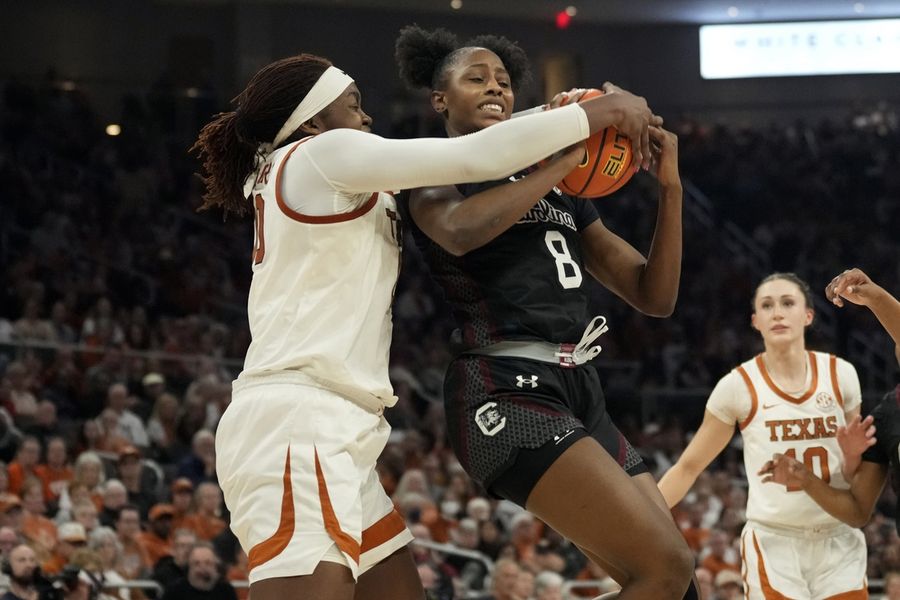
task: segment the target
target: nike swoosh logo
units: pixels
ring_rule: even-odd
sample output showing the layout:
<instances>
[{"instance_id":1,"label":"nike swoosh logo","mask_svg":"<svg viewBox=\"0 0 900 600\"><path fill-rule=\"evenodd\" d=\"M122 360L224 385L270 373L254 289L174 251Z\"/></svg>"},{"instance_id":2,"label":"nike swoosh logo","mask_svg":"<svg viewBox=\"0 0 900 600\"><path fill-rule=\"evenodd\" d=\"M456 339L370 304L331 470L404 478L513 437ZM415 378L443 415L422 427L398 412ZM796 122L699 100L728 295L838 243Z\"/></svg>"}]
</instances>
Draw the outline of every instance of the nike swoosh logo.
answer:
<instances>
[{"instance_id":1,"label":"nike swoosh logo","mask_svg":"<svg viewBox=\"0 0 900 600\"><path fill-rule=\"evenodd\" d=\"M778 406L778 404L769 405L763 404L762 408L765 410Z\"/></svg>"}]
</instances>

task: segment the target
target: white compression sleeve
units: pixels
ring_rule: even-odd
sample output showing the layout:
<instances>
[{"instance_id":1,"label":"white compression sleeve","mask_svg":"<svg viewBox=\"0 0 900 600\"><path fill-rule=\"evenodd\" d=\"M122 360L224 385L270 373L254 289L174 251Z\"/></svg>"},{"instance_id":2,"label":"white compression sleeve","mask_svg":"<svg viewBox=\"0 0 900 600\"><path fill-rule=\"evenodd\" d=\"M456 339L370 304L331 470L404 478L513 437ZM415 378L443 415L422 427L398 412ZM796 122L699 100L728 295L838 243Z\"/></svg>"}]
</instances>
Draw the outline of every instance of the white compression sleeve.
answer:
<instances>
[{"instance_id":1,"label":"white compression sleeve","mask_svg":"<svg viewBox=\"0 0 900 600\"><path fill-rule=\"evenodd\" d=\"M475 133L455 138L425 138L406 140L393 140L351 129L331 130L300 146L297 154L305 154L311 165L336 189L350 194L494 180L500 179L531 165L564 148L589 136L589 126L586 113L577 104L499 123ZM296 154L289 162L295 163Z\"/></svg>"}]
</instances>

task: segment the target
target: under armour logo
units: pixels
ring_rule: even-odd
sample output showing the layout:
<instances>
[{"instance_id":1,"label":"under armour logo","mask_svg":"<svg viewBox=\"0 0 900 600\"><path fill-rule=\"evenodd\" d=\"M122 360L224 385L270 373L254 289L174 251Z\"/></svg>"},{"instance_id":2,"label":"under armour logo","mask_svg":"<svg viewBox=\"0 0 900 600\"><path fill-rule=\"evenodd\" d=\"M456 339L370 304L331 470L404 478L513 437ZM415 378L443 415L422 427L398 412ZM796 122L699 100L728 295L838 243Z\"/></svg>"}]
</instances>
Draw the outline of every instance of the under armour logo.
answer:
<instances>
[{"instance_id":1,"label":"under armour logo","mask_svg":"<svg viewBox=\"0 0 900 600\"><path fill-rule=\"evenodd\" d=\"M523 388L527 385L532 389L536 388L538 384L537 385L538 376L532 375L527 378L519 374L516 378L516 386L519 388Z\"/></svg>"}]
</instances>

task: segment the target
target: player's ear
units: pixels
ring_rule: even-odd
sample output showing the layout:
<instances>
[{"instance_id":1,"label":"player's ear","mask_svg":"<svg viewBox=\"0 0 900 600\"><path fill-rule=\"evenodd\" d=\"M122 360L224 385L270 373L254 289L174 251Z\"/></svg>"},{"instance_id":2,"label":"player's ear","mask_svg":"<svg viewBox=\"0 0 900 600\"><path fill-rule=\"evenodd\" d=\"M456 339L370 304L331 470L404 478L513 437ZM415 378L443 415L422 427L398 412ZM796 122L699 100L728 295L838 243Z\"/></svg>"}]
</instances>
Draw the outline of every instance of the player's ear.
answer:
<instances>
[{"instance_id":1,"label":"player's ear","mask_svg":"<svg viewBox=\"0 0 900 600\"><path fill-rule=\"evenodd\" d=\"M756 330L758 331L759 329L756 323L756 313L754 312L755 313L751 313L751 327Z\"/></svg>"},{"instance_id":2,"label":"player's ear","mask_svg":"<svg viewBox=\"0 0 900 600\"><path fill-rule=\"evenodd\" d=\"M431 105L435 111L442 114L446 112L447 109L446 92L437 90L433 90L431 93Z\"/></svg>"},{"instance_id":3,"label":"player's ear","mask_svg":"<svg viewBox=\"0 0 900 600\"><path fill-rule=\"evenodd\" d=\"M306 122L301 125L298 129L303 132L310 135L315 135L323 132L321 125L318 121L317 117L313 117L313 118Z\"/></svg>"},{"instance_id":4,"label":"player's ear","mask_svg":"<svg viewBox=\"0 0 900 600\"><path fill-rule=\"evenodd\" d=\"M815 314L814 310L810 308L807 308L806 312L806 316L805 325L809 326L813 323Z\"/></svg>"}]
</instances>

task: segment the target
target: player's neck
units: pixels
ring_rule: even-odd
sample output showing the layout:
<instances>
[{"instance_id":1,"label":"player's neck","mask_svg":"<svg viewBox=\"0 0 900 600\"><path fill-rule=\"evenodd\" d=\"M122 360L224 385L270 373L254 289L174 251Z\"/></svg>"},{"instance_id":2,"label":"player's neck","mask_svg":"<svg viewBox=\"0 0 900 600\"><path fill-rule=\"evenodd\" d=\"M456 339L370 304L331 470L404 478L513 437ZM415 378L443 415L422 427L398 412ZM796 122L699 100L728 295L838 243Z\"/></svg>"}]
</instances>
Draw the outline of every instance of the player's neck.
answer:
<instances>
[{"instance_id":1,"label":"player's neck","mask_svg":"<svg viewBox=\"0 0 900 600\"><path fill-rule=\"evenodd\" d=\"M782 346L767 346L763 354L763 361L769 374L777 381L783 382L791 387L799 381L805 381L809 364L808 354L804 345L790 344Z\"/></svg>"}]
</instances>

